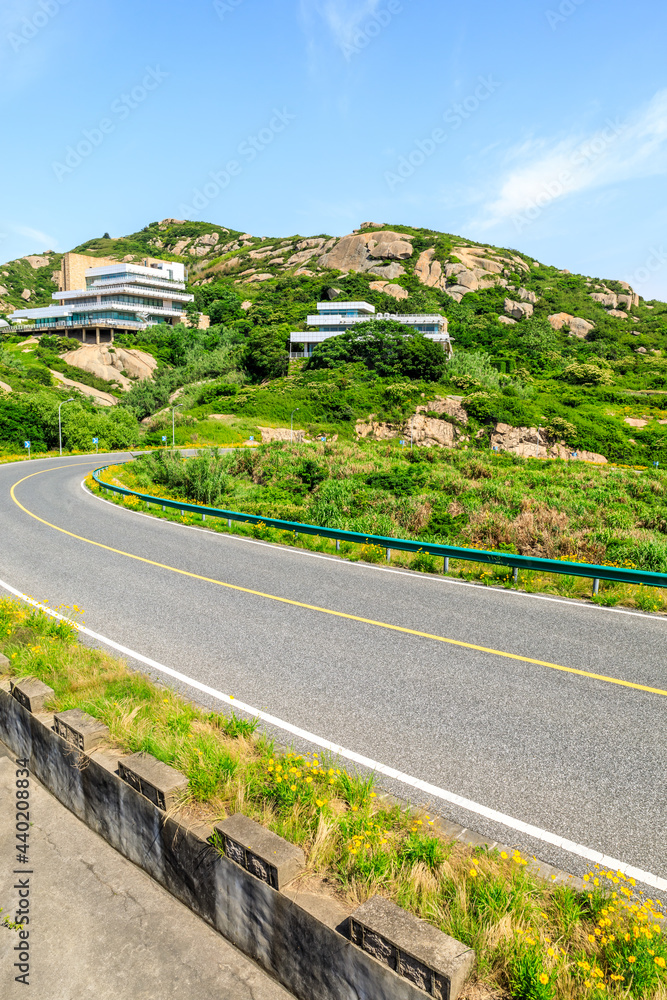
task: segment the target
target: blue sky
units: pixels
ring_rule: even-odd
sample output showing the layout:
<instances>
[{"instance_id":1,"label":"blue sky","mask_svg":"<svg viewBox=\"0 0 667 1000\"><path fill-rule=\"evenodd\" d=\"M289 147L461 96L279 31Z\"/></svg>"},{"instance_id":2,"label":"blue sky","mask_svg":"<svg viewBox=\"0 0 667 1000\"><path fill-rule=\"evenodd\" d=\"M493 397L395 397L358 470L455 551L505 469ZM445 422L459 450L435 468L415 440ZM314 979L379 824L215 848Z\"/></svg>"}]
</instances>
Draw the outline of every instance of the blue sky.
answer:
<instances>
[{"instance_id":1,"label":"blue sky","mask_svg":"<svg viewBox=\"0 0 667 1000\"><path fill-rule=\"evenodd\" d=\"M667 8L655 0L638 0L631 8L617 0L481 0L473 5L432 0L3 0L0 10L0 92L4 145L0 168L0 261L47 249L64 250L106 231L119 236L165 217L203 219L263 236L349 232L364 220L425 226L524 251L544 262L595 276L630 280L644 297L667 298L667 79L664 55Z\"/></svg>"}]
</instances>

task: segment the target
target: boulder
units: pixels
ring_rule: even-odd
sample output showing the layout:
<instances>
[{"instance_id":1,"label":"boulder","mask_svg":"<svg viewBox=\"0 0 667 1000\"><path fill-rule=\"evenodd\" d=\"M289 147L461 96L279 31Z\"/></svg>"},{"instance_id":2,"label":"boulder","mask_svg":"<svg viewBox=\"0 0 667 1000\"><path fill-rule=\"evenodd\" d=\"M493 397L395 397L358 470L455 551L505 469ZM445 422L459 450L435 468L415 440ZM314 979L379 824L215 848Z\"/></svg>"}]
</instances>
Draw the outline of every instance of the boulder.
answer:
<instances>
[{"instance_id":1,"label":"boulder","mask_svg":"<svg viewBox=\"0 0 667 1000\"><path fill-rule=\"evenodd\" d=\"M31 267L36 270L50 264L51 262L49 256L30 255L22 258L22 259L28 262Z\"/></svg>"},{"instance_id":2,"label":"boulder","mask_svg":"<svg viewBox=\"0 0 667 1000\"><path fill-rule=\"evenodd\" d=\"M309 238L301 241L296 245L297 251L302 251L313 248L320 249L325 243L325 238Z\"/></svg>"},{"instance_id":3,"label":"boulder","mask_svg":"<svg viewBox=\"0 0 667 1000\"><path fill-rule=\"evenodd\" d=\"M608 311L608 315L617 318L624 320L628 320L628 314L624 311L616 309L611 309Z\"/></svg>"},{"instance_id":4,"label":"boulder","mask_svg":"<svg viewBox=\"0 0 667 1000\"><path fill-rule=\"evenodd\" d=\"M387 241L379 241L376 243L372 240L369 241L369 256L375 259L385 259L408 260L412 255L413 250L412 244L402 239Z\"/></svg>"},{"instance_id":5,"label":"boulder","mask_svg":"<svg viewBox=\"0 0 667 1000\"><path fill-rule=\"evenodd\" d=\"M590 331L595 328L596 325L579 317L572 317L570 321L570 334L580 339L585 339Z\"/></svg>"},{"instance_id":6,"label":"boulder","mask_svg":"<svg viewBox=\"0 0 667 1000\"><path fill-rule=\"evenodd\" d=\"M516 302L508 298L504 299L504 306L505 312L509 314L513 319L519 320L532 316L534 309L533 303L523 302Z\"/></svg>"},{"instance_id":7,"label":"boulder","mask_svg":"<svg viewBox=\"0 0 667 1000\"><path fill-rule=\"evenodd\" d=\"M408 259L412 254L412 245L404 235L390 231L383 231L376 233L363 235L353 234L343 237L333 245L332 240L321 249L326 251L318 260L318 266L345 271L367 271L391 279L404 272L403 270L390 274L383 270L379 272L374 265L376 259Z\"/></svg>"},{"instance_id":8,"label":"boulder","mask_svg":"<svg viewBox=\"0 0 667 1000\"><path fill-rule=\"evenodd\" d=\"M362 222L359 227L360 230L375 228L382 229L386 225L382 223L368 222Z\"/></svg>"},{"instance_id":9,"label":"boulder","mask_svg":"<svg viewBox=\"0 0 667 1000\"><path fill-rule=\"evenodd\" d=\"M22 292L21 293L21 298L25 300L26 301L30 299L32 294L32 292L30 289L24 288Z\"/></svg>"},{"instance_id":10,"label":"boulder","mask_svg":"<svg viewBox=\"0 0 667 1000\"><path fill-rule=\"evenodd\" d=\"M197 244L209 247L215 246L218 242L220 238L220 234L216 232L211 233L202 235L196 240Z\"/></svg>"},{"instance_id":11,"label":"boulder","mask_svg":"<svg viewBox=\"0 0 667 1000\"><path fill-rule=\"evenodd\" d=\"M455 275L455 281L458 286L462 286L466 288L470 291L476 291L479 287L479 279L472 270L464 270Z\"/></svg>"},{"instance_id":12,"label":"boulder","mask_svg":"<svg viewBox=\"0 0 667 1000\"><path fill-rule=\"evenodd\" d=\"M435 249L427 249L421 253L416 263L414 272L422 284L428 287L441 287L442 281L442 267L439 261L434 261Z\"/></svg>"},{"instance_id":13,"label":"boulder","mask_svg":"<svg viewBox=\"0 0 667 1000\"><path fill-rule=\"evenodd\" d=\"M409 292L400 285L393 283L389 283L384 286L383 291L397 300L403 300L409 298Z\"/></svg>"},{"instance_id":14,"label":"boulder","mask_svg":"<svg viewBox=\"0 0 667 1000\"><path fill-rule=\"evenodd\" d=\"M7 288L2 285L0 285L0 296L4 296L9 294L9 292Z\"/></svg>"},{"instance_id":15,"label":"boulder","mask_svg":"<svg viewBox=\"0 0 667 1000\"><path fill-rule=\"evenodd\" d=\"M520 287L518 292L520 300L529 302L533 304L537 304L537 296L535 292L525 289L527 288Z\"/></svg>"},{"instance_id":16,"label":"boulder","mask_svg":"<svg viewBox=\"0 0 667 1000\"><path fill-rule=\"evenodd\" d=\"M317 253L317 249L311 249L313 248L303 250L292 255L287 261L287 266L289 267L303 264L307 262Z\"/></svg>"},{"instance_id":17,"label":"boulder","mask_svg":"<svg viewBox=\"0 0 667 1000\"><path fill-rule=\"evenodd\" d=\"M241 308L245 311L249 310L252 307L253 303L251 300L244 300L241 304Z\"/></svg>"},{"instance_id":18,"label":"boulder","mask_svg":"<svg viewBox=\"0 0 667 1000\"><path fill-rule=\"evenodd\" d=\"M562 311L561 313L549 315L548 320L550 324L555 331L560 331L565 325L569 325L573 318L573 316Z\"/></svg>"},{"instance_id":19,"label":"boulder","mask_svg":"<svg viewBox=\"0 0 667 1000\"><path fill-rule=\"evenodd\" d=\"M81 347L64 355L64 359L68 364L96 375L106 381L118 383L124 389L130 388L133 384L130 378L119 373L126 371L127 375L140 380L151 378L157 365L156 359L151 355L140 350L102 345L82 345Z\"/></svg>"},{"instance_id":20,"label":"boulder","mask_svg":"<svg viewBox=\"0 0 667 1000\"><path fill-rule=\"evenodd\" d=\"M181 255L190 242L190 238L186 238L177 241L175 245L172 248L171 252L175 255Z\"/></svg>"},{"instance_id":21,"label":"boulder","mask_svg":"<svg viewBox=\"0 0 667 1000\"><path fill-rule=\"evenodd\" d=\"M648 353L646 348L642 346L639 347L635 349L636 354L637 353L644 354Z\"/></svg>"},{"instance_id":22,"label":"boulder","mask_svg":"<svg viewBox=\"0 0 667 1000\"><path fill-rule=\"evenodd\" d=\"M366 268L367 273L376 275L391 281L405 274L405 269L400 265L396 263L392 263L384 266L375 266Z\"/></svg>"},{"instance_id":23,"label":"boulder","mask_svg":"<svg viewBox=\"0 0 667 1000\"><path fill-rule=\"evenodd\" d=\"M617 305L617 295L608 290L606 291L589 293L591 299L601 304L608 309L615 309Z\"/></svg>"},{"instance_id":24,"label":"boulder","mask_svg":"<svg viewBox=\"0 0 667 1000\"><path fill-rule=\"evenodd\" d=\"M517 325L517 320L507 316L503 315L498 315L498 322L504 325Z\"/></svg>"}]
</instances>

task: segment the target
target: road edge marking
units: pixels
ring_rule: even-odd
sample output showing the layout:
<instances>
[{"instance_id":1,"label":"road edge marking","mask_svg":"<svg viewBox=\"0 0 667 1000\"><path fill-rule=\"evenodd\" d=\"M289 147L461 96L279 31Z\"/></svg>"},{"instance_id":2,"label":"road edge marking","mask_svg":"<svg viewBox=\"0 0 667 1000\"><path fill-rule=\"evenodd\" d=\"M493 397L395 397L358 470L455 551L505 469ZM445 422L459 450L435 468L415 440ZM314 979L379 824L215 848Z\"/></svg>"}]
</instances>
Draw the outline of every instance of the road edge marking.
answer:
<instances>
[{"instance_id":1,"label":"road edge marking","mask_svg":"<svg viewBox=\"0 0 667 1000\"><path fill-rule=\"evenodd\" d=\"M225 694L214 688L124 646L71 620L40 602L23 594L1 579L0 587L50 616L74 625L78 631L97 641L186 685L270 725L377 773L507 827L605 868L622 871L625 875L661 891L667 891L667 879L653 874L508 815L417 778L318 736Z\"/></svg>"}]
</instances>

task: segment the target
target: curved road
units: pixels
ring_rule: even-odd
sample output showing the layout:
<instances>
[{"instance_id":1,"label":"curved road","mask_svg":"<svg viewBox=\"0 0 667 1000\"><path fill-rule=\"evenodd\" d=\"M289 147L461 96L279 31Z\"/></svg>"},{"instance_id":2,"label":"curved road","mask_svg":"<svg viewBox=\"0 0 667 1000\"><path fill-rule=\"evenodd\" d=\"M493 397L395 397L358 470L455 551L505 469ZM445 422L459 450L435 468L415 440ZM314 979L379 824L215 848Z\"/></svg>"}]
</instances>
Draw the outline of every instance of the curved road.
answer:
<instances>
[{"instance_id":1,"label":"curved road","mask_svg":"<svg viewBox=\"0 0 667 1000\"><path fill-rule=\"evenodd\" d=\"M667 877L666 801L667 745L667 696L640 688L667 689L666 619L362 565L162 522L110 505L82 490L82 479L95 466L128 459L128 455L22 462L0 467L0 579L23 593L48 602L51 607L76 604L85 609L85 626L127 647L299 727L424 781L658 876ZM456 805L430 802L442 815L573 872L587 871L590 862ZM512 657L530 658L639 685L628 687ZM429 798L398 782L383 780L382 786L427 804ZM297 606L313 605L344 616Z\"/></svg>"}]
</instances>

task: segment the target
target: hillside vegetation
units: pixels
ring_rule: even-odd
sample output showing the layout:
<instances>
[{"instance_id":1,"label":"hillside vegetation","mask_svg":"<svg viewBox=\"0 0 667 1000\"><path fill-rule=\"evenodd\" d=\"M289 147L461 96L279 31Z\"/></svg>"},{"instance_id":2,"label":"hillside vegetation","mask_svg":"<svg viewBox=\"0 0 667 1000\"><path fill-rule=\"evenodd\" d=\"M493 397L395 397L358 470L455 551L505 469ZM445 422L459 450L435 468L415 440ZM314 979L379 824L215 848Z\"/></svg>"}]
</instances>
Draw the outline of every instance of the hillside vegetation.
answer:
<instances>
[{"instance_id":1,"label":"hillside vegetation","mask_svg":"<svg viewBox=\"0 0 667 1000\"><path fill-rule=\"evenodd\" d=\"M417 442L487 453L491 447L529 455L539 427L536 454L597 456L610 462L651 467L667 460L667 304L645 301L621 281L573 274L536 261L519 251L480 245L453 235L399 225L388 227L368 222L346 237L259 237L207 223L166 219L122 238L100 237L74 248L81 253L136 261L152 256L186 262L195 303L190 326L156 327L116 339L117 347L139 348L159 361L152 380L131 380L127 392L64 361L68 343L45 337L40 344L22 344L19 331L0 327L0 448L18 452L29 435L38 449L53 445L53 411L72 392L78 401L63 409L65 447L76 447L99 435L101 448L142 443L158 446L171 430L170 399L179 401L176 441L180 444L236 444L269 437L267 429L293 426L307 438L332 437L351 442L360 435L404 439L419 407L431 429L417 434ZM289 332L303 330L319 299L367 299L381 313L438 312L447 318L455 352L450 363L421 335L406 338L390 321L379 320L320 346L308 363L288 361ZM30 292L29 304L48 302L59 257L52 254L15 261L0 269L7 276L5 304L23 305L19 284ZM76 388L58 386L53 371L118 399L118 405L104 409ZM197 311L210 317L209 330L195 330ZM510 436L508 428L535 430Z\"/></svg>"}]
</instances>

